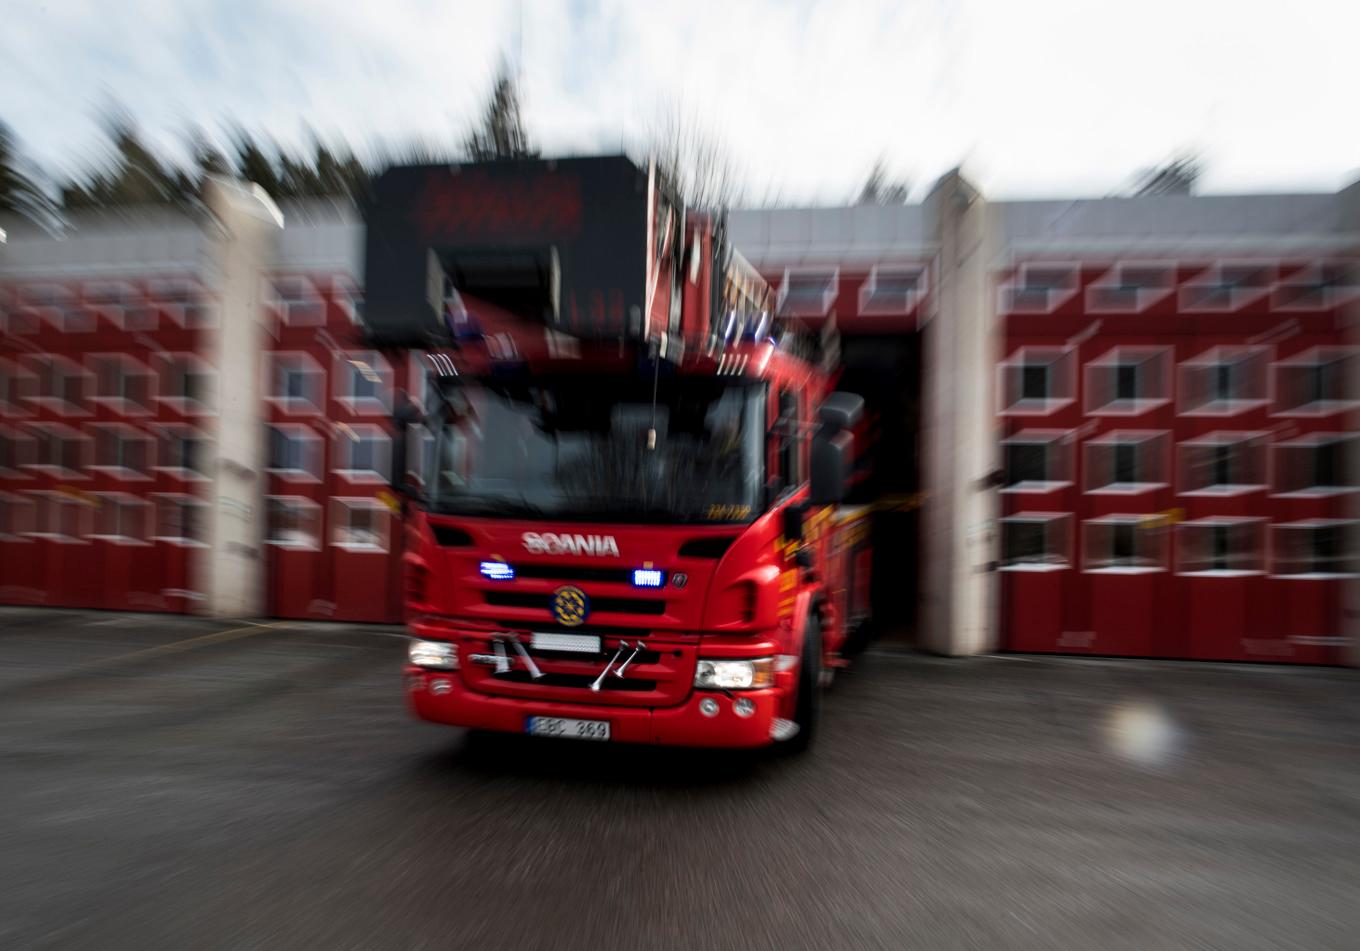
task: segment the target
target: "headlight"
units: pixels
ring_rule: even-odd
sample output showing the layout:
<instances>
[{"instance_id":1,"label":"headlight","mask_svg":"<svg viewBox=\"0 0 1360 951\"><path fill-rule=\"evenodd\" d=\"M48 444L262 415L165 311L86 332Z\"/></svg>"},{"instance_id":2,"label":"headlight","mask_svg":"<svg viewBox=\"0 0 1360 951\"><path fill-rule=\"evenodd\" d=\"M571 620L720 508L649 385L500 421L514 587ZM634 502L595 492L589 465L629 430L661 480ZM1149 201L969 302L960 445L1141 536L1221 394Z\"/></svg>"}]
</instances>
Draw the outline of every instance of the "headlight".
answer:
<instances>
[{"instance_id":1,"label":"headlight","mask_svg":"<svg viewBox=\"0 0 1360 951\"><path fill-rule=\"evenodd\" d=\"M408 660L414 665L424 668L450 670L458 669L459 664L456 645L448 642L417 640L412 640L408 648Z\"/></svg>"},{"instance_id":2,"label":"headlight","mask_svg":"<svg viewBox=\"0 0 1360 951\"><path fill-rule=\"evenodd\" d=\"M710 660L700 659L697 663L694 686L700 689L740 690L765 688L773 685L773 658L763 658L752 660Z\"/></svg>"}]
</instances>

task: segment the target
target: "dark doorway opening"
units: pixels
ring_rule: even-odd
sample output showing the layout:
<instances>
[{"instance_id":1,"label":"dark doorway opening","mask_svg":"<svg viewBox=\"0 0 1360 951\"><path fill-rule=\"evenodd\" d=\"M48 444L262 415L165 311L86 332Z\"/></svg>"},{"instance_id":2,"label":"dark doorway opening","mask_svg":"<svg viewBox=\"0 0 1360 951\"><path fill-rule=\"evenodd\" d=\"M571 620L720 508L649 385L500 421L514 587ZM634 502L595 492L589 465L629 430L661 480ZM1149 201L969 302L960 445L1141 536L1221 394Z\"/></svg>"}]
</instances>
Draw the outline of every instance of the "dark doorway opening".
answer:
<instances>
[{"instance_id":1,"label":"dark doorway opening","mask_svg":"<svg viewBox=\"0 0 1360 951\"><path fill-rule=\"evenodd\" d=\"M849 502L872 506L871 637L892 645L914 645L917 637L921 583L920 558L921 424L921 348L919 331L900 334L844 337L841 342L843 371L836 387L864 397L868 421L867 445L859 455L861 477Z\"/></svg>"}]
</instances>

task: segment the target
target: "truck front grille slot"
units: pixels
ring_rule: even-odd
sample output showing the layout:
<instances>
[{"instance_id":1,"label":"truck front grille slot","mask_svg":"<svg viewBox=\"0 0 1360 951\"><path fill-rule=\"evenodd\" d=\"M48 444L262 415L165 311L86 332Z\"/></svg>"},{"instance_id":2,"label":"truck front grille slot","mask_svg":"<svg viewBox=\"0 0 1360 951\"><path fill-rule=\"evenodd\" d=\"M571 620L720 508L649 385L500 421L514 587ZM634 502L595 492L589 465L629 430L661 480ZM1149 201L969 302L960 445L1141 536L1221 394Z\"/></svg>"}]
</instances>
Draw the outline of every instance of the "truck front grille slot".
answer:
<instances>
[{"instance_id":1,"label":"truck front grille slot","mask_svg":"<svg viewBox=\"0 0 1360 951\"><path fill-rule=\"evenodd\" d=\"M540 679L535 679L526 671L517 669L510 672L494 675L495 681L509 683L531 684L545 687L589 689L592 683L597 679L598 675L588 675L557 673L545 673ZM656 681L607 676L601 684L601 691L620 692L648 692L656 689Z\"/></svg>"},{"instance_id":2,"label":"truck front grille slot","mask_svg":"<svg viewBox=\"0 0 1360 951\"><path fill-rule=\"evenodd\" d=\"M590 597L591 612L661 615L665 613L666 604L663 600L614 597ZM486 603L494 606L536 609L548 612L551 607L551 595L519 592L495 591L484 591L484 598Z\"/></svg>"},{"instance_id":3,"label":"truck front grille slot","mask_svg":"<svg viewBox=\"0 0 1360 951\"><path fill-rule=\"evenodd\" d=\"M632 582L632 569L622 568L606 568L572 565L514 564L513 568L517 577L535 579L574 581L586 581L627 584Z\"/></svg>"}]
</instances>

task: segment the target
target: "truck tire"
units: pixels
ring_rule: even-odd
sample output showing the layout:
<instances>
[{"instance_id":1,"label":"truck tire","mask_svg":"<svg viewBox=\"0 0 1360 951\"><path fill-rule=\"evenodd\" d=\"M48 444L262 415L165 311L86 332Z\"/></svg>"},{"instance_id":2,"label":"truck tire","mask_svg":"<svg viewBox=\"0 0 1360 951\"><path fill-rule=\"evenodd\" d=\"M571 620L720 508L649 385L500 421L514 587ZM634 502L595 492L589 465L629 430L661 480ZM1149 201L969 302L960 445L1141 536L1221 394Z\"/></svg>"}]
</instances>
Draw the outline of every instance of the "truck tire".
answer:
<instances>
[{"instance_id":1,"label":"truck tire","mask_svg":"<svg viewBox=\"0 0 1360 951\"><path fill-rule=\"evenodd\" d=\"M822 677L822 644L819 617L814 613L808 619L804 637L798 677L798 690L795 708L794 721L798 727L797 733L782 744L783 751L792 754L801 753L811 746L818 729L821 711Z\"/></svg>"}]
</instances>

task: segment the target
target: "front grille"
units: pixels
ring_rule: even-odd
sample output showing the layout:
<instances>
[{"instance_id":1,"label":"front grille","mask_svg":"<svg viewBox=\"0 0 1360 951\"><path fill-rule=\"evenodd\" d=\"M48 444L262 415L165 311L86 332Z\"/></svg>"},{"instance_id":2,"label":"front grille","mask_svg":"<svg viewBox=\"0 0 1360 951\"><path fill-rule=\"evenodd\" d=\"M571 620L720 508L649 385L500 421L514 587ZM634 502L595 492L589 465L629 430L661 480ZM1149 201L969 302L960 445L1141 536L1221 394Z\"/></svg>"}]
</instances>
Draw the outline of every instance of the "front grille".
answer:
<instances>
[{"instance_id":1,"label":"front grille","mask_svg":"<svg viewBox=\"0 0 1360 951\"><path fill-rule=\"evenodd\" d=\"M542 677L535 679L526 671L518 669L507 673L494 675L497 682L528 684L549 687L588 689L598 679L598 675L582 674L544 673ZM601 691L620 692L648 692L656 689L656 681L614 677L611 672L601 683Z\"/></svg>"},{"instance_id":2,"label":"front grille","mask_svg":"<svg viewBox=\"0 0 1360 951\"><path fill-rule=\"evenodd\" d=\"M539 621L527 622L523 619L500 618L493 622L508 631L522 630L531 623L533 631L579 634L584 630L590 633L607 633L609 637L616 637L627 640L646 637L652 633L651 629L615 626L611 624L597 624L592 618L584 628L578 627L570 628L548 621Z\"/></svg>"},{"instance_id":3,"label":"front grille","mask_svg":"<svg viewBox=\"0 0 1360 951\"><path fill-rule=\"evenodd\" d=\"M590 597L590 607L592 612L661 615L665 613L666 604L662 600L613 597ZM501 591L485 591L484 598L486 603L493 606L536 609L550 612L552 595Z\"/></svg>"},{"instance_id":4,"label":"front grille","mask_svg":"<svg viewBox=\"0 0 1360 951\"><path fill-rule=\"evenodd\" d=\"M513 568L517 577L534 579L586 581L629 584L632 580L632 569L608 568L566 565L514 564Z\"/></svg>"},{"instance_id":5,"label":"front grille","mask_svg":"<svg viewBox=\"0 0 1360 951\"><path fill-rule=\"evenodd\" d=\"M526 648L528 653L536 659L588 661L595 663L601 663L614 657L617 649L611 647L598 654L587 654L578 652L550 651L534 648ZM630 666L656 664L661 656L658 652L649 650L639 650L634 657L631 645L623 651L619 658L619 663L631 658Z\"/></svg>"}]
</instances>

